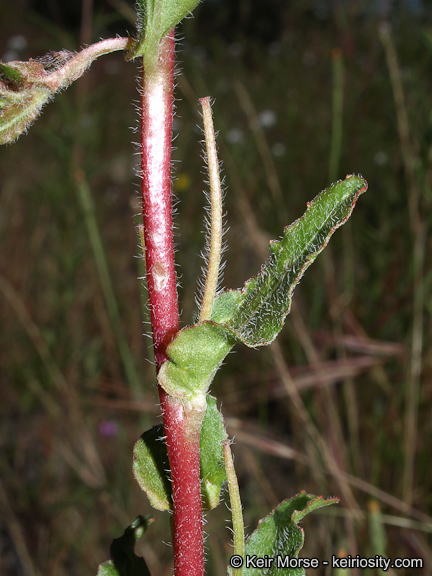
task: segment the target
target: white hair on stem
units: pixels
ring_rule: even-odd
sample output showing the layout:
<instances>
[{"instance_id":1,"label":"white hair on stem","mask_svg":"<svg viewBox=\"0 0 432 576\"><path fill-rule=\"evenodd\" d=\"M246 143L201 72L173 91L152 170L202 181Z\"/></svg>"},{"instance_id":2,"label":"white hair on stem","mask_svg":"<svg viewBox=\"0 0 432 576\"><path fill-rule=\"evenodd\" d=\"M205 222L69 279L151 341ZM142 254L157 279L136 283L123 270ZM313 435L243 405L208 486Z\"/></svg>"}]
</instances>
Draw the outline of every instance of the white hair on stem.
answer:
<instances>
[{"instance_id":1,"label":"white hair on stem","mask_svg":"<svg viewBox=\"0 0 432 576\"><path fill-rule=\"evenodd\" d=\"M210 320L213 306L213 302L216 294L220 270L220 265L222 249L223 225L222 202L222 189L219 171L219 164L217 155L216 142L212 116L211 106L209 97L199 99L202 109L205 139L207 163L209 176L210 192L210 236L208 240L208 255L207 270L200 310L199 322Z\"/></svg>"}]
</instances>

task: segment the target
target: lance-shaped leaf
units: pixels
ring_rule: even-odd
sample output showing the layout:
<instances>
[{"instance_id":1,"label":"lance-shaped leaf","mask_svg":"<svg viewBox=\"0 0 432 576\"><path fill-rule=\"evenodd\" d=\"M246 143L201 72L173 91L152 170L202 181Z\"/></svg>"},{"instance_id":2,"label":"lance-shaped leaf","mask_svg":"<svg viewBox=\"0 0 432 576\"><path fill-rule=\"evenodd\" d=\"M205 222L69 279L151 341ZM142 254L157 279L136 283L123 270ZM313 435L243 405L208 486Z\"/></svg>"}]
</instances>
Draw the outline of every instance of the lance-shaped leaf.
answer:
<instances>
[{"instance_id":1,"label":"lance-shaped leaf","mask_svg":"<svg viewBox=\"0 0 432 576\"><path fill-rule=\"evenodd\" d=\"M136 541L145 533L148 527L154 520L149 516L138 516L132 524L127 528L122 536L113 540L110 549L111 560L105 562L99 566L97 576L151 576L146 564L145 560L141 557L136 556L134 549Z\"/></svg>"},{"instance_id":2,"label":"lance-shaped leaf","mask_svg":"<svg viewBox=\"0 0 432 576\"><path fill-rule=\"evenodd\" d=\"M0 144L11 142L26 130L38 116L42 108L52 97L57 92L66 88L74 81L79 78L93 61L100 56L118 50L128 50L134 45L134 41L127 38L113 38L96 43L75 54L67 51L51 53L40 60L31 60L27 62L15 61L6 63L0 62Z\"/></svg>"},{"instance_id":3,"label":"lance-shaped leaf","mask_svg":"<svg viewBox=\"0 0 432 576\"><path fill-rule=\"evenodd\" d=\"M359 195L367 190L367 182L360 176L351 175L325 189L310 203L304 215L285 229L281 240L270 242L270 258L262 267L260 273L247 281L242 289L227 291L218 296L214 302L211 320L181 330L167 349L170 361L164 363L159 372L158 381L168 394L198 404L207 391L218 368L236 341L254 347L271 343L280 331L289 312L294 290L306 270L325 247L335 230L345 223L351 214Z\"/></svg>"},{"instance_id":4,"label":"lance-shaped leaf","mask_svg":"<svg viewBox=\"0 0 432 576\"><path fill-rule=\"evenodd\" d=\"M194 9L200 0L138 0L137 6L138 10L139 43L131 55L132 57L143 56L146 67L151 67L157 60L159 44L163 37Z\"/></svg>"},{"instance_id":5,"label":"lance-shaped leaf","mask_svg":"<svg viewBox=\"0 0 432 576\"><path fill-rule=\"evenodd\" d=\"M269 576L304 576L306 573L296 560L304 543L304 531L298 524L306 515L315 510L338 502L337 498L324 499L320 496L309 495L304 491L291 499L283 501L266 517L259 521L257 528L246 541L245 554L249 559L249 566L244 562L242 576L260 576L264 573ZM256 567L259 559L273 559L263 572L264 566ZM232 568L228 568L228 574L232 574Z\"/></svg>"},{"instance_id":6,"label":"lance-shaped leaf","mask_svg":"<svg viewBox=\"0 0 432 576\"><path fill-rule=\"evenodd\" d=\"M221 294L215 303L215 315L221 315L221 309L225 311L225 322L243 343L251 347L270 344L279 333L290 310L293 292L306 270L323 250L336 230L348 220L359 196L367 190L367 183L361 176L349 175L345 180L336 182L322 192L310 203L304 215L285 229L281 240L270 242L270 259L263 266L260 273L246 282L242 290Z\"/></svg>"},{"instance_id":7,"label":"lance-shaped leaf","mask_svg":"<svg viewBox=\"0 0 432 576\"><path fill-rule=\"evenodd\" d=\"M134 454L133 472L140 486L146 493L152 506L159 510L168 510L172 508L172 497L171 482L169 476L169 463L164 436L163 426L159 425L144 433L135 445ZM210 510L214 508L219 504L221 488L226 478L222 444L227 438L223 418L217 407L215 398L207 395L207 407L201 430L200 443L200 466L202 499L204 508Z\"/></svg>"}]
</instances>

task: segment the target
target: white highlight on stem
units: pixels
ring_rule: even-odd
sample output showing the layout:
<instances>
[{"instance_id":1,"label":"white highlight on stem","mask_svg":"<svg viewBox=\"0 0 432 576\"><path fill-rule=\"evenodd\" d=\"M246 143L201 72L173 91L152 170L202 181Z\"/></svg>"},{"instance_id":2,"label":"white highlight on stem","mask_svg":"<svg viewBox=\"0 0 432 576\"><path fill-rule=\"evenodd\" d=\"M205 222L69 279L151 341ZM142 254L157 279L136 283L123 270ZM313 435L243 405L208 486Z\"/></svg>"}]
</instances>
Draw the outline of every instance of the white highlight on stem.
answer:
<instances>
[{"instance_id":1,"label":"white highlight on stem","mask_svg":"<svg viewBox=\"0 0 432 576\"><path fill-rule=\"evenodd\" d=\"M244 525L239 488L229 441L229 439L223 443L223 448L225 467L227 478L230 501L232 519L234 555L238 555L245 559L245 553ZM242 567L232 570L233 576L241 576L242 572Z\"/></svg>"},{"instance_id":2,"label":"white highlight on stem","mask_svg":"<svg viewBox=\"0 0 432 576\"><path fill-rule=\"evenodd\" d=\"M219 164L217 155L216 142L212 117L210 97L200 98L200 103L202 107L205 138L210 187L210 200L211 208L209 254L207 272L201 305L199 322L203 322L210 319L217 287L221 256L223 231L222 216L222 192L219 171Z\"/></svg>"}]
</instances>

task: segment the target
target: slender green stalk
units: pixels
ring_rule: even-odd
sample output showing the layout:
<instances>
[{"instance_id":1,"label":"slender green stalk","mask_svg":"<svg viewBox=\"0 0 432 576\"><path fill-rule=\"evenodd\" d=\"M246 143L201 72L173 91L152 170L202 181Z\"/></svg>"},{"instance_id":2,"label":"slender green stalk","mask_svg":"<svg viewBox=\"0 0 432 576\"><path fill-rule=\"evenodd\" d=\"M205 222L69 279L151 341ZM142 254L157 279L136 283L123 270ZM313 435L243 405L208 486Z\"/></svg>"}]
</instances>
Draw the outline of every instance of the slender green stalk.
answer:
<instances>
[{"instance_id":1,"label":"slender green stalk","mask_svg":"<svg viewBox=\"0 0 432 576\"><path fill-rule=\"evenodd\" d=\"M80 169L75 171L76 188L84 215L84 219L95 261L100 283L111 324L113 329L120 356L125 370L126 376L132 390L136 393L141 389L141 384L129 346L125 336L116 297L114 291L105 252L99 230L96 217L95 209L89 186L82 170Z\"/></svg>"},{"instance_id":2,"label":"slender green stalk","mask_svg":"<svg viewBox=\"0 0 432 576\"><path fill-rule=\"evenodd\" d=\"M343 114L343 76L344 74L342 53L340 49L334 49L332 53L333 86L332 97L332 127L329 172L329 183L336 181L338 177L339 166L340 162L342 138Z\"/></svg>"},{"instance_id":3,"label":"slender green stalk","mask_svg":"<svg viewBox=\"0 0 432 576\"><path fill-rule=\"evenodd\" d=\"M242 508L238 483L229 441L223 442L224 459L228 485L232 518L234 555L245 557L244 523L243 520ZM242 572L242 567L233 570L233 576L241 576Z\"/></svg>"},{"instance_id":4,"label":"slender green stalk","mask_svg":"<svg viewBox=\"0 0 432 576\"><path fill-rule=\"evenodd\" d=\"M238 79L234 79L233 85L238 97L240 104L244 111L248 119L249 125L254 135L259 153L261 157L266 174L268 185L278 210L278 214L281 220L287 220L286 210L283 199L283 194L280 182L272 155L264 131L259 122L257 113L252 100L244 85Z\"/></svg>"},{"instance_id":5,"label":"slender green stalk","mask_svg":"<svg viewBox=\"0 0 432 576\"><path fill-rule=\"evenodd\" d=\"M214 129L212 118L211 106L209 97L199 99L202 107L209 177L210 189L211 219L210 226L209 252L207 273L201 306L199 322L202 322L210 319L217 287L220 266L222 243L223 230L222 215L222 192L219 171L219 167Z\"/></svg>"},{"instance_id":6,"label":"slender green stalk","mask_svg":"<svg viewBox=\"0 0 432 576\"><path fill-rule=\"evenodd\" d=\"M414 242L413 251L413 314L411 344L411 359L405 398L405 411L404 466L402 482L403 500L409 504L412 502L414 485L414 471L416 450L418 419L418 409L420 394L420 381L422 365L423 333L424 285L423 280L426 236L424 223L420 211L420 191L415 173L416 157L411 142L407 110L397 56L388 25L382 25L379 31L387 62L395 101L398 130L405 175L409 186L408 202L411 228Z\"/></svg>"},{"instance_id":7,"label":"slender green stalk","mask_svg":"<svg viewBox=\"0 0 432 576\"><path fill-rule=\"evenodd\" d=\"M367 505L368 511L369 536L370 540L370 546L373 553L384 557L387 556L386 547L386 533L379 502L376 500L370 500ZM382 576L383 571L379 570L380 576Z\"/></svg>"}]
</instances>

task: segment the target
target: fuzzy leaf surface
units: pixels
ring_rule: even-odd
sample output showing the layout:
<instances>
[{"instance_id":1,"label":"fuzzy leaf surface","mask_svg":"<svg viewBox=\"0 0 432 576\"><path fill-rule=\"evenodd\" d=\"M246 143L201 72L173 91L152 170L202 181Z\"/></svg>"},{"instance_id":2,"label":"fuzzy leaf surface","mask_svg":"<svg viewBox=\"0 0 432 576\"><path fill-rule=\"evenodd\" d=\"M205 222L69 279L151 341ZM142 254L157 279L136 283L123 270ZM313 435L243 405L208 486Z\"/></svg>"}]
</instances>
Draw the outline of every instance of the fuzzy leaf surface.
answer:
<instances>
[{"instance_id":1,"label":"fuzzy leaf surface","mask_svg":"<svg viewBox=\"0 0 432 576\"><path fill-rule=\"evenodd\" d=\"M133 469L134 475L142 490L146 492L151 505L158 510L170 510L172 506L172 489L169 477L169 463L164 436L163 426L159 425L144 433L135 445ZM211 510L219 504L221 488L226 478L222 444L227 438L223 418L217 407L215 398L207 395L207 406L201 430L200 445L200 463L202 486L202 497L204 509Z\"/></svg>"},{"instance_id":2,"label":"fuzzy leaf surface","mask_svg":"<svg viewBox=\"0 0 432 576\"><path fill-rule=\"evenodd\" d=\"M202 495L204 507L209 510L218 506L220 499L220 494L222 486L227 480L226 475L222 443L228 439L222 414L217 407L215 398L207 394L207 407L206 412L202 426L200 440L200 463L202 486Z\"/></svg>"},{"instance_id":3,"label":"fuzzy leaf surface","mask_svg":"<svg viewBox=\"0 0 432 576\"><path fill-rule=\"evenodd\" d=\"M169 461L166 447L164 439L164 431L162 425L158 425L143 433L140 438L136 443L134 447L133 471L135 478L143 491L145 491L153 508L164 511L172 509L172 494L171 483L169 477Z\"/></svg>"},{"instance_id":4,"label":"fuzzy leaf surface","mask_svg":"<svg viewBox=\"0 0 432 576\"><path fill-rule=\"evenodd\" d=\"M195 398L200 398L205 395L221 363L235 343L235 339L220 325L210 322L204 323L185 328L178 333L167 349L170 361L164 363L160 369L157 380L167 393L178 398L186 399L193 403Z\"/></svg>"},{"instance_id":5,"label":"fuzzy leaf surface","mask_svg":"<svg viewBox=\"0 0 432 576\"><path fill-rule=\"evenodd\" d=\"M359 196L367 190L367 182L360 176L351 175L325 189L309 204L304 216L285 228L282 240L270 242L270 258L262 267L260 273L247 281L242 289L226 291L218 296L214 302L211 320L181 330L166 349L170 360L161 367L158 378L159 383L169 395L197 404L207 392L217 370L235 343L240 342L250 347L270 344L282 329L286 317L290 310L292 296L295 288L306 270L325 247L336 229L345 223L351 214Z\"/></svg>"},{"instance_id":6,"label":"fuzzy leaf surface","mask_svg":"<svg viewBox=\"0 0 432 576\"><path fill-rule=\"evenodd\" d=\"M139 42L137 47L134 51L132 57L143 56L145 65L152 66L157 60L159 44L163 37L196 7L200 0L138 0L137 7L138 11L139 33Z\"/></svg>"},{"instance_id":7,"label":"fuzzy leaf surface","mask_svg":"<svg viewBox=\"0 0 432 576\"><path fill-rule=\"evenodd\" d=\"M309 495L304 491L291 499L283 501L266 517L259 521L257 528L246 541L245 554L249 557L256 556L260 558L266 556L275 559L271 567L265 570L266 576L305 576L305 568L281 568L276 565L276 556L297 558L304 543L304 531L298 524L306 515L315 510L338 502L338 498L324 499L320 496ZM263 568L256 568L244 565L242 576L262 576ZM227 573L231 574L233 569L229 568Z\"/></svg>"},{"instance_id":8,"label":"fuzzy leaf surface","mask_svg":"<svg viewBox=\"0 0 432 576\"><path fill-rule=\"evenodd\" d=\"M121 537L113 540L110 548L111 560L105 562L99 566L97 576L151 576L144 559L135 555L134 549L136 541L145 533L148 527L154 520L149 516L139 516L125 531Z\"/></svg>"},{"instance_id":9,"label":"fuzzy leaf surface","mask_svg":"<svg viewBox=\"0 0 432 576\"><path fill-rule=\"evenodd\" d=\"M223 309L226 318L223 324L232 331L233 336L248 346L253 347L270 344L276 337L282 328L286 317L290 310L293 292L306 270L326 246L334 232L348 220L359 196L367 190L367 183L361 176L349 175L346 179L335 183L320 193L308 206L303 216L285 228L282 240L270 241L271 258L263 265L259 274L247 281L242 289L221 294L215 301L214 307L216 315L220 316Z\"/></svg>"},{"instance_id":10,"label":"fuzzy leaf surface","mask_svg":"<svg viewBox=\"0 0 432 576\"><path fill-rule=\"evenodd\" d=\"M66 51L51 53L40 60L31 60L27 62L15 61L6 63L0 62L0 144L11 142L28 129L40 113L42 108L52 97L55 93L66 88L74 81L78 79L95 59L104 54L119 50L128 50L135 44L133 40L126 38L115 38L105 40L89 46L76 54Z\"/></svg>"},{"instance_id":11,"label":"fuzzy leaf surface","mask_svg":"<svg viewBox=\"0 0 432 576\"><path fill-rule=\"evenodd\" d=\"M49 86L37 82L37 78L46 76L43 66L40 62L32 61L28 62L11 62L7 64L0 62L0 144L4 144L14 140L29 127L39 114L43 106L52 96L54 92Z\"/></svg>"}]
</instances>

